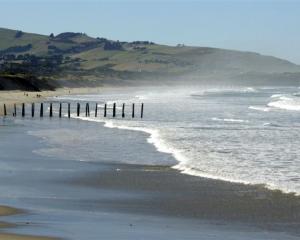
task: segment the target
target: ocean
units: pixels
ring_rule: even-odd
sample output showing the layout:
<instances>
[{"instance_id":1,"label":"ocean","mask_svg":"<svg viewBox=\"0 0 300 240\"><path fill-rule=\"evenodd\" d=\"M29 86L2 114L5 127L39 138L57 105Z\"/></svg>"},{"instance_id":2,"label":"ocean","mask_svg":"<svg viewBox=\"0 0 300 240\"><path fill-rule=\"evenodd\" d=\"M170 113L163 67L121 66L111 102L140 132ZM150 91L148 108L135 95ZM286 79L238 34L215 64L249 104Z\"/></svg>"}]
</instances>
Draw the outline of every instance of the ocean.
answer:
<instances>
[{"instance_id":1,"label":"ocean","mask_svg":"<svg viewBox=\"0 0 300 240\"><path fill-rule=\"evenodd\" d=\"M172 167L179 169L182 173L234 182L250 184L262 184L271 189L276 189L286 192L294 192L300 195L300 152L299 148L300 142L300 90L296 88L265 87L261 88L250 87L244 88L150 88L143 90L132 90L127 93L121 91L117 93L109 94L78 96L68 96L58 97L57 100L99 102L99 116L95 119L92 112L89 118L81 117L82 120L98 122L103 122L105 127L145 132L148 136L147 141L155 146L158 151L170 154L178 161ZM108 118L103 117L103 102L108 103ZM117 105L117 118L112 118L112 105L115 101ZM139 117L140 105L143 101L145 105L144 118ZM121 118L121 107L124 102L126 106L126 118ZM131 118L131 103L135 103L136 118ZM140 160L139 164L170 164L162 162L144 162Z\"/></svg>"}]
</instances>

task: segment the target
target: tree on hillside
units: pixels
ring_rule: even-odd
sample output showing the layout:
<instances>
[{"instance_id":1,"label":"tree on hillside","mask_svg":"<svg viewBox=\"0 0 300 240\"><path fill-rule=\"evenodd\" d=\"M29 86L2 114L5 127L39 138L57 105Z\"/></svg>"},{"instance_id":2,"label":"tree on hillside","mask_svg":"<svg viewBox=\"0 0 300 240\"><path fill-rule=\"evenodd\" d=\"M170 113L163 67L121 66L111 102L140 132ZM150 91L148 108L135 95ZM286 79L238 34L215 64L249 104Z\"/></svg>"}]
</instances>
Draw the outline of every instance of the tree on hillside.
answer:
<instances>
[{"instance_id":1,"label":"tree on hillside","mask_svg":"<svg viewBox=\"0 0 300 240\"><path fill-rule=\"evenodd\" d=\"M15 38L21 38L23 34L23 32L21 31L17 31L15 35Z\"/></svg>"}]
</instances>

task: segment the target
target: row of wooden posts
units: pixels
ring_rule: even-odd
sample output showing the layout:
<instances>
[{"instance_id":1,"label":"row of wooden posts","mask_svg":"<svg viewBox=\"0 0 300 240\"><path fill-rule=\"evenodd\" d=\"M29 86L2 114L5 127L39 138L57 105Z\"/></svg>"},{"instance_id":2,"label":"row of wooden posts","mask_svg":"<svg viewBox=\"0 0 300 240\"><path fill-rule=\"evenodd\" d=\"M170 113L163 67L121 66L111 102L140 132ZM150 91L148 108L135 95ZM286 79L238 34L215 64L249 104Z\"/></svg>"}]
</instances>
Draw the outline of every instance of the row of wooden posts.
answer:
<instances>
[{"instance_id":1,"label":"row of wooden posts","mask_svg":"<svg viewBox=\"0 0 300 240\"><path fill-rule=\"evenodd\" d=\"M90 117L90 107L89 103L86 103L85 108L85 115L86 117ZM39 113L40 117L44 117L44 103L40 103L40 109ZM113 103L112 113L112 117L116 118L116 112L117 114L116 107L116 103ZM131 112L131 117L135 119L135 103L132 103ZM34 117L35 115L35 103L31 103L31 116ZM53 117L53 103L50 103L49 112L49 117ZM68 117L69 119L71 116L71 104L67 103L68 107L67 111ZM77 117L80 117L81 107L80 103L77 103ZM144 108L144 103L141 103L140 118L143 118ZM25 103L22 103L22 109L21 116L25 118ZM62 103L59 103L59 118L63 117L62 116ZM107 105L105 102L104 107L104 111L103 116L107 118ZM122 118L126 117L125 116L125 103L123 103L122 106ZM17 115L17 106L18 105L14 104L14 108L13 115L15 118ZM99 116L98 115L98 105L96 102L95 109L95 117ZM6 104L4 104L4 116L7 116L7 111Z\"/></svg>"}]
</instances>

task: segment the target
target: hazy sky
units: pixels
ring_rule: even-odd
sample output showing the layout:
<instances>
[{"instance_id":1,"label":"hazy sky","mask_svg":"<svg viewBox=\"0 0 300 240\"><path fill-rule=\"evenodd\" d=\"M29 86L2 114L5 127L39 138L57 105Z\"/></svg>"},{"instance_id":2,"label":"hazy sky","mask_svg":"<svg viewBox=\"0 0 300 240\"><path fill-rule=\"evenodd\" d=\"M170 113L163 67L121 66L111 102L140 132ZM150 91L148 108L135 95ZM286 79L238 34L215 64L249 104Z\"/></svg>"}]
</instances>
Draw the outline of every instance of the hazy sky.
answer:
<instances>
[{"instance_id":1,"label":"hazy sky","mask_svg":"<svg viewBox=\"0 0 300 240\"><path fill-rule=\"evenodd\" d=\"M90 35L125 41L140 40L149 40L159 43L174 45L178 43L183 43L187 45L207 46L250 51L254 51L264 54L277 56L300 64L300 0L197 0L166 0L162 1L156 0L142 0L136 1L126 0L26 0L0 0L0 26L3 27L39 33L48 34L52 32L55 34L66 31L84 32Z\"/></svg>"}]
</instances>

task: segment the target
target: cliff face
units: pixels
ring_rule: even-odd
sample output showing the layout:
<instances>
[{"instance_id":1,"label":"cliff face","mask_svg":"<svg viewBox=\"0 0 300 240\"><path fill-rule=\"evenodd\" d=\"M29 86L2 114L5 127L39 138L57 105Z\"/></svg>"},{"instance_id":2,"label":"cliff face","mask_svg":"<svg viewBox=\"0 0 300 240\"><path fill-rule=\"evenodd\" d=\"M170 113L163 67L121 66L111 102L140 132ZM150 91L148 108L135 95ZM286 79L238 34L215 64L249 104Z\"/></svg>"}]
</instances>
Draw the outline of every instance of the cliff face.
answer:
<instances>
[{"instance_id":1,"label":"cliff face","mask_svg":"<svg viewBox=\"0 0 300 240\"><path fill-rule=\"evenodd\" d=\"M132 84L136 85L140 84L179 83L190 82L196 84L209 83L213 82L217 84L269 84L290 85L299 84L299 78L300 67L290 62L273 57L260 55L256 53L244 52L212 48L179 46L174 47L156 44L148 41L123 42L110 40L103 38L93 38L81 33L66 32L55 36L51 34L47 36L0 28L0 71L1 81L0 85L1 89L26 88L30 89L53 88L60 86L92 86L106 84L114 85L119 84Z\"/></svg>"},{"instance_id":2,"label":"cliff face","mask_svg":"<svg viewBox=\"0 0 300 240\"><path fill-rule=\"evenodd\" d=\"M56 83L57 82L52 80L50 81L46 79L38 79L32 76L4 76L0 77L0 90L11 90L32 91L53 90L55 90L55 88L60 86Z\"/></svg>"}]
</instances>

